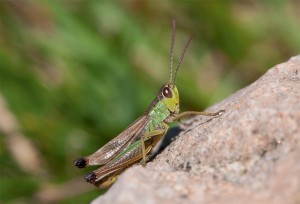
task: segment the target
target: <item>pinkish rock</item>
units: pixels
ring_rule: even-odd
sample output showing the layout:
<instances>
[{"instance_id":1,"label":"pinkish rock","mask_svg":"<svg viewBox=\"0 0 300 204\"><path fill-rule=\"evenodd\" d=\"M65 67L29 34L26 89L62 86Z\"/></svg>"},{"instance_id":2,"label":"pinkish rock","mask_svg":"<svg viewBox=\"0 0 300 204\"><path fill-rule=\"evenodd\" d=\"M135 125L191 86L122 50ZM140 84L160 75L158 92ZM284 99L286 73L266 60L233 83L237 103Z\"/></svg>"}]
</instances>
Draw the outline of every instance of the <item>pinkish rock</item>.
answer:
<instances>
[{"instance_id":1,"label":"pinkish rock","mask_svg":"<svg viewBox=\"0 0 300 204\"><path fill-rule=\"evenodd\" d=\"M156 157L153 162L149 162L146 167L138 166L131 167L121 175L116 183L109 189L107 193L92 202L94 204L112 203L116 204L127 203L141 203L145 204L166 203L202 203L219 204L223 203L238 204L242 203L247 204L293 204L300 203L300 54L286 62L278 65L271 69L255 82L208 109L214 111L223 109L227 111L221 116L211 120L205 117L196 117L182 124L182 130L178 138Z\"/></svg>"}]
</instances>

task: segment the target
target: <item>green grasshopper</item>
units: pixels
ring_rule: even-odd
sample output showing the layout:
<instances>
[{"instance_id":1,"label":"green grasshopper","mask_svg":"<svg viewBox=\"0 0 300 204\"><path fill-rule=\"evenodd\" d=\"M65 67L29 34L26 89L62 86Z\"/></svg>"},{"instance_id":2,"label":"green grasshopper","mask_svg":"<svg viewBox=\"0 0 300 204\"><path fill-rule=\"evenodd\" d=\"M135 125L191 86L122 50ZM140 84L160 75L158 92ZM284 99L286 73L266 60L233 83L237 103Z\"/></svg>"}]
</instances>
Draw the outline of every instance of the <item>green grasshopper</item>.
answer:
<instances>
[{"instance_id":1,"label":"green grasshopper","mask_svg":"<svg viewBox=\"0 0 300 204\"><path fill-rule=\"evenodd\" d=\"M101 165L102 167L86 175L84 179L100 188L107 188L115 182L120 173L130 166L139 162L144 166L151 153L151 151L155 145L159 142L166 133L169 128L168 124L179 120L184 117L192 115L217 116L221 115L225 110L221 110L215 113L190 111L179 113L179 93L177 88L175 85L176 74L183 59L186 51L194 35L190 37L185 46L173 77L172 71L173 57L173 50L175 39L175 33L176 27L174 19L173 21L173 27L170 56L170 77L169 82L163 85L160 89L156 97L142 116L135 121L126 129L117 136L94 153L85 157L77 159L74 162L78 168L83 168L92 165Z\"/></svg>"}]
</instances>

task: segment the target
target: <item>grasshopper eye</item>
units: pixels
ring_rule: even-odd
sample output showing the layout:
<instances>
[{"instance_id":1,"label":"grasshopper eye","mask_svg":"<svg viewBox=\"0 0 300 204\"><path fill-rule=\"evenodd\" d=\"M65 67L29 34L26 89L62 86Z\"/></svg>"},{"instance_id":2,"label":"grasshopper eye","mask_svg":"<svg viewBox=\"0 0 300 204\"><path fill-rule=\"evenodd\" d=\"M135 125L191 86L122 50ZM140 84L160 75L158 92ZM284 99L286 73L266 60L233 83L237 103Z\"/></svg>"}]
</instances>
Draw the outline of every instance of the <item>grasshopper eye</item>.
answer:
<instances>
[{"instance_id":1,"label":"grasshopper eye","mask_svg":"<svg viewBox=\"0 0 300 204\"><path fill-rule=\"evenodd\" d=\"M164 87L162 92L163 96L168 98L172 98L173 95L171 90L167 87Z\"/></svg>"}]
</instances>

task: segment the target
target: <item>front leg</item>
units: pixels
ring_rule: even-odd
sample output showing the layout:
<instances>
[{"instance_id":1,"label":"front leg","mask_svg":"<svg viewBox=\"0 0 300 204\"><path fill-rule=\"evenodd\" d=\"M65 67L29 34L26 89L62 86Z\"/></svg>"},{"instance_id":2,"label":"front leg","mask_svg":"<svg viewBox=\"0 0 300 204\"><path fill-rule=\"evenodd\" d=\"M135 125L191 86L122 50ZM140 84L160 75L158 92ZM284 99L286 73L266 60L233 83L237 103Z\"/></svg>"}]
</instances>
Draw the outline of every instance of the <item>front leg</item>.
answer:
<instances>
[{"instance_id":1,"label":"front leg","mask_svg":"<svg viewBox=\"0 0 300 204\"><path fill-rule=\"evenodd\" d=\"M197 115L212 116L218 116L222 115L225 111L226 110L220 110L220 111L212 113L213 112L205 112L189 111L183 112L179 114L168 117L170 118L165 119L165 122L170 123L175 122L173 121L177 121L184 117L193 115Z\"/></svg>"}]
</instances>

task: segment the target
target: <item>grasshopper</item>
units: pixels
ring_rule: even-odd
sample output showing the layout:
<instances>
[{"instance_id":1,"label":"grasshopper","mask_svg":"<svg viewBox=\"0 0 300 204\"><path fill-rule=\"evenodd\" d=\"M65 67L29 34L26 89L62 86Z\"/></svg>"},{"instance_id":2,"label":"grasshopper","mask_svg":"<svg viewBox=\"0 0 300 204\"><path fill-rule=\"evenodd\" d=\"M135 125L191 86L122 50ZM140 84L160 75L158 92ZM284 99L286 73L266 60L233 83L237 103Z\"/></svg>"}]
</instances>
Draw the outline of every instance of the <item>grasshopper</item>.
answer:
<instances>
[{"instance_id":1,"label":"grasshopper","mask_svg":"<svg viewBox=\"0 0 300 204\"><path fill-rule=\"evenodd\" d=\"M145 166L146 162L150 155L153 148L163 137L169 128L168 124L179 120L184 117L193 115L214 116L219 116L225 111L223 110L214 113L208 112L187 111L179 114L179 93L175 83L176 76L180 65L183 59L187 49L194 35L189 38L185 46L173 76L173 51L175 39L176 24L173 19L173 27L170 53L169 82L163 85L160 89L156 97L142 116L135 121L126 129L94 153L85 157L76 159L74 162L78 168L82 168L93 165L99 165L103 166L85 176L86 181L95 185L100 188L106 188L112 185L120 174L127 168L138 162Z\"/></svg>"}]
</instances>

